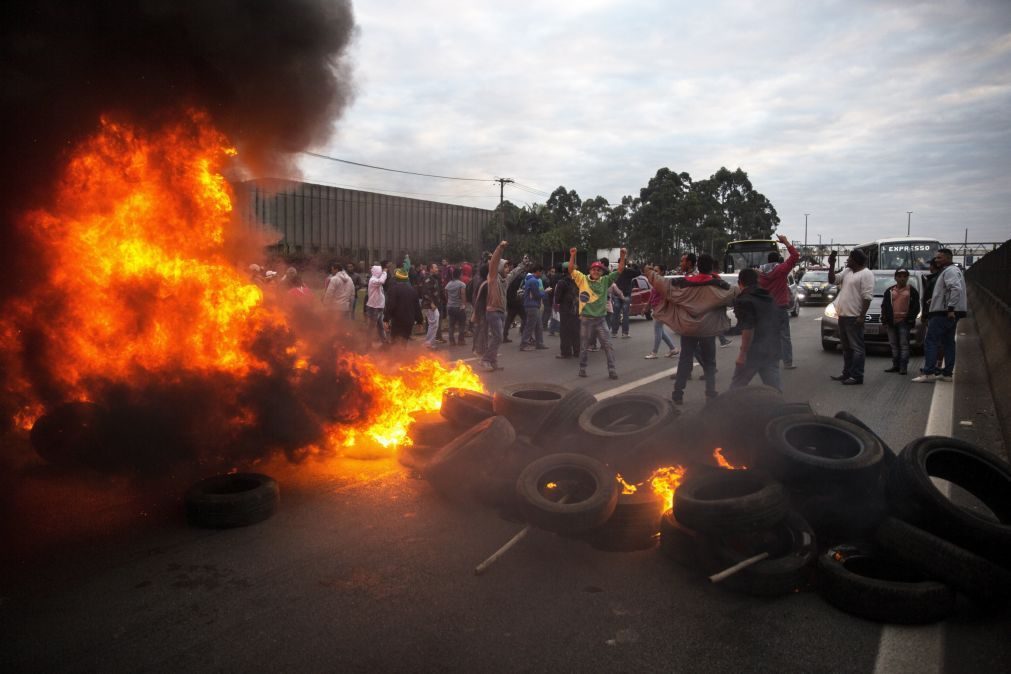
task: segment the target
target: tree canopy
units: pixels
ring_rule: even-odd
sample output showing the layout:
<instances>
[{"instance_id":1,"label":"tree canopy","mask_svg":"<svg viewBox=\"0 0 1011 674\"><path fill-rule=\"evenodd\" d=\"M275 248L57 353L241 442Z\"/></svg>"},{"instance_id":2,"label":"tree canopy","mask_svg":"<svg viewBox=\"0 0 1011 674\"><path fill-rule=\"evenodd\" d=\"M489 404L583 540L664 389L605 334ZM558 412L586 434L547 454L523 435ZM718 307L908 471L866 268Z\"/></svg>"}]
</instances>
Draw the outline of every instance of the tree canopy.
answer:
<instances>
[{"instance_id":1,"label":"tree canopy","mask_svg":"<svg viewBox=\"0 0 1011 674\"><path fill-rule=\"evenodd\" d=\"M769 200L754 188L746 173L739 168L733 171L723 167L710 177L696 182L687 172L677 173L668 168L660 168L636 196L624 196L618 204L609 203L602 195L583 201L576 191L559 185L543 204L535 203L520 207L506 200L496 210L496 216L484 231L483 243L489 250L502 238L509 240L511 250L539 256L546 251L566 251L572 246L589 251L626 245L632 259L640 262L675 263L684 252L720 254L729 240L771 237L780 221L775 209Z\"/></svg>"}]
</instances>

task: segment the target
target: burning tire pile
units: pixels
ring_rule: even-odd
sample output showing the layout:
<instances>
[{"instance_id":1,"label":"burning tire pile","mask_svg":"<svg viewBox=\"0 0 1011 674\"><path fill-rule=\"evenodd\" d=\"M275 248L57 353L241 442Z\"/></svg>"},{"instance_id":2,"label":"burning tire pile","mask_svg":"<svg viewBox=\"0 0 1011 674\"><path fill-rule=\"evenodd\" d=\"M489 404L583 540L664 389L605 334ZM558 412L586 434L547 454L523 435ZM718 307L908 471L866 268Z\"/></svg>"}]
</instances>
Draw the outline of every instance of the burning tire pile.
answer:
<instances>
[{"instance_id":1,"label":"burning tire pile","mask_svg":"<svg viewBox=\"0 0 1011 674\"><path fill-rule=\"evenodd\" d=\"M725 392L696 416L680 418L668 401L646 394L620 395L600 402L584 390L532 383L509 386L490 396L447 388L440 417L419 417L410 431L414 444L401 452L400 461L429 481L440 494L456 502L487 504L527 523L527 527L475 570L480 574L533 527L582 540L603 551L634 551L658 547L671 560L732 590L766 598L816 588L828 603L850 614L878 622L917 624L940 621L955 611L957 594L987 608L1005 607L1011 595L1011 467L993 453L954 438L917 438L896 455L867 425L845 411L831 417L815 415L807 404L785 403L778 391L761 386ZM956 484L976 501L971 509L951 501L941 480Z\"/></svg>"}]
</instances>

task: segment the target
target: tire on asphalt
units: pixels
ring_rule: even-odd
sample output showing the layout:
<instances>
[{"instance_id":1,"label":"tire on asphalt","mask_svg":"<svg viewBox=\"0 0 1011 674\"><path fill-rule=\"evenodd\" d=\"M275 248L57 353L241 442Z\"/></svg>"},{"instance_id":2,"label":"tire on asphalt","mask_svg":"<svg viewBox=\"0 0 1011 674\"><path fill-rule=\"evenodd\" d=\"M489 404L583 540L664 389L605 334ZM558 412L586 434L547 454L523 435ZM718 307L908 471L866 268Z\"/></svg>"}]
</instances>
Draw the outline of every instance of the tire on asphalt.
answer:
<instances>
[{"instance_id":1,"label":"tire on asphalt","mask_svg":"<svg viewBox=\"0 0 1011 674\"><path fill-rule=\"evenodd\" d=\"M756 466L758 457L766 452L766 440L762 431L770 420L779 415L778 411L785 402L781 393L774 388L762 385L742 387L728 390L707 403L705 407L699 414L697 427L703 429L700 438L702 445L699 449L701 454L708 454L718 447L723 449L723 455L734 465Z\"/></svg>"},{"instance_id":2,"label":"tire on asphalt","mask_svg":"<svg viewBox=\"0 0 1011 674\"><path fill-rule=\"evenodd\" d=\"M39 456L48 462L58 466L74 467L88 464L89 457L100 453L103 440L106 412L102 406L89 402L67 402L59 405L39 417L32 426L29 437L31 445Z\"/></svg>"},{"instance_id":3,"label":"tire on asphalt","mask_svg":"<svg viewBox=\"0 0 1011 674\"><path fill-rule=\"evenodd\" d=\"M439 413L434 412L415 416L407 431L408 435L416 445L441 446L449 442L459 434L459 429Z\"/></svg>"},{"instance_id":4,"label":"tire on asphalt","mask_svg":"<svg viewBox=\"0 0 1011 674\"><path fill-rule=\"evenodd\" d=\"M586 440L590 451L611 451L628 452L632 450L644 440L663 430L675 417L671 402L659 396L650 394L626 394L597 402L584 410L577 421L579 432Z\"/></svg>"},{"instance_id":5,"label":"tire on asphalt","mask_svg":"<svg viewBox=\"0 0 1011 674\"><path fill-rule=\"evenodd\" d=\"M791 593L807 585L811 576L811 568L817 555L817 544L814 532L804 518L795 512L790 512L778 524L764 531L759 531L746 535L713 536L702 534L699 539L699 552L704 568L711 573L721 571L762 552L769 552L771 556L723 580L720 584L729 589L751 595L769 597Z\"/></svg>"},{"instance_id":6,"label":"tire on asphalt","mask_svg":"<svg viewBox=\"0 0 1011 674\"><path fill-rule=\"evenodd\" d=\"M677 521L672 511L668 510L662 515L660 523L660 550L663 554L676 563L692 571L699 571L701 567L699 556L699 533L686 527Z\"/></svg>"},{"instance_id":7,"label":"tire on asphalt","mask_svg":"<svg viewBox=\"0 0 1011 674\"><path fill-rule=\"evenodd\" d=\"M701 533L716 533L749 532L768 529L782 521L787 514L789 506L787 494L782 485L765 474L755 470L717 470L711 472L689 475L677 489L674 496L673 513L679 523Z\"/></svg>"},{"instance_id":8,"label":"tire on asphalt","mask_svg":"<svg viewBox=\"0 0 1011 674\"><path fill-rule=\"evenodd\" d=\"M603 525L583 535L584 540L596 549L613 552L626 552L650 549L657 545L661 517L664 509L663 498L645 485L632 494L619 493L614 512Z\"/></svg>"},{"instance_id":9,"label":"tire on asphalt","mask_svg":"<svg viewBox=\"0 0 1011 674\"><path fill-rule=\"evenodd\" d=\"M872 428L860 419L851 413L846 411L839 411L834 418L854 424L873 434L877 438L883 449L884 453L883 460L887 467L894 461L896 455L894 451Z\"/></svg>"},{"instance_id":10,"label":"tire on asphalt","mask_svg":"<svg viewBox=\"0 0 1011 674\"><path fill-rule=\"evenodd\" d=\"M556 384L536 382L528 382L509 385L496 390L493 396L493 407L495 414L504 416L514 425L518 433L531 434L539 428L544 420L568 392L567 388Z\"/></svg>"},{"instance_id":11,"label":"tire on asphalt","mask_svg":"<svg viewBox=\"0 0 1011 674\"><path fill-rule=\"evenodd\" d=\"M516 487L520 508L527 521L535 527L561 534L576 534L588 531L605 523L613 513L616 506L619 491L615 473L602 463L588 456L577 454L553 454L538 459L525 468L517 480ZM564 497L568 498L565 503L558 502Z\"/></svg>"},{"instance_id":12,"label":"tire on asphalt","mask_svg":"<svg viewBox=\"0 0 1011 674\"><path fill-rule=\"evenodd\" d=\"M918 570L927 576L947 584L983 604L998 606L1004 605L1011 596L1011 571L987 559L913 525L895 518L887 518L877 530L875 540L885 555Z\"/></svg>"},{"instance_id":13,"label":"tire on asphalt","mask_svg":"<svg viewBox=\"0 0 1011 674\"><path fill-rule=\"evenodd\" d=\"M459 388L448 388L443 391L442 405L440 409L441 415L458 427L468 429L480 422L495 415L492 406L492 396L486 394Z\"/></svg>"},{"instance_id":14,"label":"tire on asphalt","mask_svg":"<svg viewBox=\"0 0 1011 674\"><path fill-rule=\"evenodd\" d=\"M578 421L581 413L597 402L596 397L584 388L579 387L569 390L555 406L554 405L532 436L538 443L552 448L559 439L575 431L578 427Z\"/></svg>"},{"instance_id":15,"label":"tire on asphalt","mask_svg":"<svg viewBox=\"0 0 1011 674\"><path fill-rule=\"evenodd\" d=\"M193 526L208 528L234 528L258 523L271 517L279 505L279 488L277 482L268 476L256 473L235 473L215 476L197 482L185 493L184 502L188 522Z\"/></svg>"},{"instance_id":16,"label":"tire on asphalt","mask_svg":"<svg viewBox=\"0 0 1011 674\"><path fill-rule=\"evenodd\" d=\"M852 485L872 483L881 476L883 448L874 435L856 425L834 418L804 414L784 416L771 420L765 428L768 451L757 465L786 482L845 482Z\"/></svg>"},{"instance_id":17,"label":"tire on asphalt","mask_svg":"<svg viewBox=\"0 0 1011 674\"><path fill-rule=\"evenodd\" d=\"M942 582L932 580L902 564L897 564L886 558L849 545L842 545L829 549L818 559L819 594L829 603L846 613L877 622L904 624L927 624L942 620L953 612L955 605L955 592Z\"/></svg>"},{"instance_id":18,"label":"tire on asphalt","mask_svg":"<svg viewBox=\"0 0 1011 674\"><path fill-rule=\"evenodd\" d=\"M967 549L1011 567L1011 466L994 454L967 442L951 438L932 436L915 440L906 446L893 463L888 474L887 487L890 506L898 517L924 528ZM957 505L946 497L932 481L932 477L950 481L970 493L994 514L992 519Z\"/></svg>"},{"instance_id":19,"label":"tire on asphalt","mask_svg":"<svg viewBox=\"0 0 1011 674\"><path fill-rule=\"evenodd\" d=\"M435 452L423 469L422 474L437 491L452 500L469 500L487 486L487 476L494 474L504 462L507 448L516 440L514 429L508 420L500 416L493 416L478 423Z\"/></svg>"}]
</instances>

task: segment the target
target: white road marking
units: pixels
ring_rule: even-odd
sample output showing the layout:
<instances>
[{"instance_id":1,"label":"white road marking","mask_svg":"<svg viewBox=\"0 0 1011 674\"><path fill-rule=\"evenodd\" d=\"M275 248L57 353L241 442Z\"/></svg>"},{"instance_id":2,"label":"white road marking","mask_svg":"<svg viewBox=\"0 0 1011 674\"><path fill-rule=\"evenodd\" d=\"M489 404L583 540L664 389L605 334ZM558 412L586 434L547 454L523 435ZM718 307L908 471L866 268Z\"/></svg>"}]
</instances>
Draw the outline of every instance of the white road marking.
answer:
<instances>
[{"instance_id":1,"label":"white road marking","mask_svg":"<svg viewBox=\"0 0 1011 674\"><path fill-rule=\"evenodd\" d=\"M606 399L626 392L664 378L676 373L678 367L674 367L657 373L616 387L596 394L597 401Z\"/></svg>"},{"instance_id":2,"label":"white road marking","mask_svg":"<svg viewBox=\"0 0 1011 674\"><path fill-rule=\"evenodd\" d=\"M819 317L812 320L815 322L820 322L822 319L822 317Z\"/></svg>"},{"instance_id":3,"label":"white road marking","mask_svg":"<svg viewBox=\"0 0 1011 674\"><path fill-rule=\"evenodd\" d=\"M874 669L875 674L913 671L923 674L943 671L945 644L945 633L942 622L934 625L918 627L888 625L883 627ZM924 435L950 436L952 432L953 418L954 382L935 382ZM936 485L946 497L950 498L950 482L941 482Z\"/></svg>"}]
</instances>

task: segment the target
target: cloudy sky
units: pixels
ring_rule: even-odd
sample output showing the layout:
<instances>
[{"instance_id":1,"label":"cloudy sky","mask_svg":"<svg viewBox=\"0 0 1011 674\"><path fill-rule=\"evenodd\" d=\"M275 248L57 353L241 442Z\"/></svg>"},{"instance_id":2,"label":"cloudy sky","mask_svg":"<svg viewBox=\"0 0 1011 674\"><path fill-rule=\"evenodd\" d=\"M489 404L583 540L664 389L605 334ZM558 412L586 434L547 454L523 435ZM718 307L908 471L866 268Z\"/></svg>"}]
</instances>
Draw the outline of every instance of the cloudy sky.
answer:
<instances>
[{"instance_id":1,"label":"cloudy sky","mask_svg":"<svg viewBox=\"0 0 1011 674\"><path fill-rule=\"evenodd\" d=\"M640 190L661 166L702 179L722 167L742 168L777 209L786 235L802 240L805 213L810 213L808 240L853 242L906 233L907 211L912 211L912 233L954 240L996 241L1011 238L1011 1L877 2L703 2L575 0L458 3L447 0L359 0L354 7L360 30L352 54L358 96L320 153L379 166L461 177L507 177L547 194L561 184L587 198L602 195L613 203ZM307 157L301 163L307 180L491 208L498 202L498 184L427 179L359 168ZM545 201L543 193L507 186L506 197L519 204Z\"/></svg>"}]
</instances>

